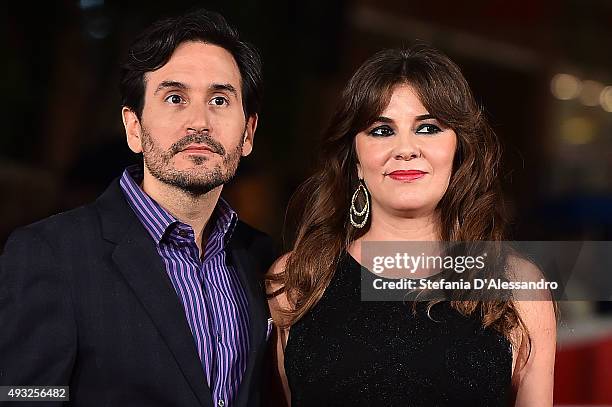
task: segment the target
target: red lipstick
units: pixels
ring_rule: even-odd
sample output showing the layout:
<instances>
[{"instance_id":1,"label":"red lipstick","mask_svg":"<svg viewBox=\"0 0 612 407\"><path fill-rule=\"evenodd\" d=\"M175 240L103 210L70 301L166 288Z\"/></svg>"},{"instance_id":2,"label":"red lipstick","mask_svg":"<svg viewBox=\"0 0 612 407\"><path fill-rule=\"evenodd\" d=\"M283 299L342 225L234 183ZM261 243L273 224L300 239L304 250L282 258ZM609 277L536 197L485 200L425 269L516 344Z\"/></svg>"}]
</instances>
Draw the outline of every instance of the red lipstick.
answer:
<instances>
[{"instance_id":1,"label":"red lipstick","mask_svg":"<svg viewBox=\"0 0 612 407\"><path fill-rule=\"evenodd\" d=\"M400 181L413 181L422 178L428 173L423 171L417 170L397 170L387 174L392 179Z\"/></svg>"}]
</instances>

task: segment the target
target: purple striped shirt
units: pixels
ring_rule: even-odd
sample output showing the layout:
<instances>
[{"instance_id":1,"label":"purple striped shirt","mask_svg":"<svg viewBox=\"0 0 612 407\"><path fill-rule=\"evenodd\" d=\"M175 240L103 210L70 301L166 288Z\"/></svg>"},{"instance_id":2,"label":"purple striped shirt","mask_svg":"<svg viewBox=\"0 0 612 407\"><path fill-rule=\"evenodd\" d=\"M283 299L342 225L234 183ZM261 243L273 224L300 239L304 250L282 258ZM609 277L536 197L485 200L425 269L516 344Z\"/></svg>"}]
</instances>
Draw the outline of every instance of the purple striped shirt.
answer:
<instances>
[{"instance_id":1,"label":"purple striped shirt","mask_svg":"<svg viewBox=\"0 0 612 407\"><path fill-rule=\"evenodd\" d=\"M128 202L145 228L154 240L159 254L164 261L166 271L183 306L215 405L228 407L234 401L246 367L249 343L249 325L246 295L234 268L227 261L225 248L237 221L237 216L228 203L221 198L218 203L209 222L214 222L201 260L192 228L176 219L143 191L139 185L143 177L141 168L137 165L126 168L120 180L121 187Z\"/></svg>"}]
</instances>

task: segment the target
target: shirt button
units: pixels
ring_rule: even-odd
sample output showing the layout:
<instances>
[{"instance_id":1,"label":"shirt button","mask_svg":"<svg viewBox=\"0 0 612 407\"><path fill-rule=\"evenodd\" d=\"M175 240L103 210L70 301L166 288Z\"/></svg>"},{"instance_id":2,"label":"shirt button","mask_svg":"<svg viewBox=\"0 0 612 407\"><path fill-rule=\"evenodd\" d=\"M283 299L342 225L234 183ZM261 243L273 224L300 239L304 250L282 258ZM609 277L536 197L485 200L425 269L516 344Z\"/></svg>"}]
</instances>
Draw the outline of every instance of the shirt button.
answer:
<instances>
[{"instance_id":1,"label":"shirt button","mask_svg":"<svg viewBox=\"0 0 612 407\"><path fill-rule=\"evenodd\" d=\"M179 230L178 233L179 236L185 238L189 237L187 232L183 230Z\"/></svg>"},{"instance_id":2,"label":"shirt button","mask_svg":"<svg viewBox=\"0 0 612 407\"><path fill-rule=\"evenodd\" d=\"M222 336L219 332L217 335L217 339L218 343L221 343L222 341Z\"/></svg>"},{"instance_id":3,"label":"shirt button","mask_svg":"<svg viewBox=\"0 0 612 407\"><path fill-rule=\"evenodd\" d=\"M219 399L217 404L218 406L219 407L224 407L225 403L223 399Z\"/></svg>"}]
</instances>

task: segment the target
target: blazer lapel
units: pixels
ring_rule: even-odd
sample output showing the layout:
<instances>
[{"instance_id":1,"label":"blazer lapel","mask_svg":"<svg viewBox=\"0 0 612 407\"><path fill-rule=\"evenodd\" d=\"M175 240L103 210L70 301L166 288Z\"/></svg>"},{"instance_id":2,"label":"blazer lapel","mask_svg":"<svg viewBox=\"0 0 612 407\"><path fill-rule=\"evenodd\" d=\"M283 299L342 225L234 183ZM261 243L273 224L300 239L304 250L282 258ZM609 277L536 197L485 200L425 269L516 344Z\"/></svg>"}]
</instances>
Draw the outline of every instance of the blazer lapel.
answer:
<instances>
[{"instance_id":1,"label":"blazer lapel","mask_svg":"<svg viewBox=\"0 0 612 407\"><path fill-rule=\"evenodd\" d=\"M201 406L213 407L212 398L183 309L168 276L154 243L125 200L117 182L98 200L105 237L117 243L112 258L122 273L147 312L171 351L186 379L199 400Z\"/></svg>"},{"instance_id":2,"label":"blazer lapel","mask_svg":"<svg viewBox=\"0 0 612 407\"><path fill-rule=\"evenodd\" d=\"M248 301L249 323L249 355L246 368L238 393L236 405L241 406L249 405L249 398L251 392L254 370L259 361L263 356L266 332L267 328L267 310L264 297L262 283L259 278L261 273L257 270L255 265L250 255L244 247L238 242L230 245L231 258L234 267L239 277L245 291Z\"/></svg>"}]
</instances>

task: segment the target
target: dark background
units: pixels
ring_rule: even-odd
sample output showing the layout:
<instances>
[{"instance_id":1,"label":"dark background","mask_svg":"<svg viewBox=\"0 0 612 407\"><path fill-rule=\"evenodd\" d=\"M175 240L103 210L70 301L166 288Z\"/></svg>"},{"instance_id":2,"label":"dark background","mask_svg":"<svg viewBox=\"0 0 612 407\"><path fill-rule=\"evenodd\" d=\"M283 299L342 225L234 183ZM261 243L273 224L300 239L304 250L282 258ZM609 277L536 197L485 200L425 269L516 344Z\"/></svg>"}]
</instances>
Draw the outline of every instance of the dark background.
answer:
<instances>
[{"instance_id":1,"label":"dark background","mask_svg":"<svg viewBox=\"0 0 612 407\"><path fill-rule=\"evenodd\" d=\"M435 1L367 0L278 2L258 0L199 2L177 0L164 2L83 0L48 2L9 2L2 18L1 110L3 130L0 139L0 247L14 228L95 199L126 165L137 160L127 147L121 121L118 88L118 68L133 37L154 20L201 6L221 12L263 53L266 92L253 154L242 162L237 178L223 192L244 220L271 234L281 245L285 206L293 190L310 172L319 135L346 80L366 58L382 48L426 42L446 52L462 69L505 147L503 180L507 203L513 215L511 237L518 240L609 240L612 236L612 112L612 90L598 100L603 88L612 84L612 0L511 0ZM561 100L553 78L558 74L574 75L583 90ZM572 307L567 315L583 317L606 309L606 304Z\"/></svg>"},{"instance_id":2,"label":"dark background","mask_svg":"<svg viewBox=\"0 0 612 407\"><path fill-rule=\"evenodd\" d=\"M118 66L134 36L154 20L201 5L221 12L264 54L266 94L253 155L243 162L238 179L225 192L243 218L280 240L284 209L292 190L309 174L318 138L345 81L362 61L380 48L426 42L446 52L462 67L479 102L483 105L505 148L503 179L507 201L514 216L512 236L517 239L610 239L612 228L612 115L600 106L585 106L578 100L558 100L551 94L551 80L557 72L612 85L612 1L509 1L432 2L404 1L275 2L248 0L237 2L131 2L85 0L41 3L13 2L4 18L1 67L3 131L0 141L0 182L3 192L0 244L15 227L92 200L135 158L127 148L121 123L118 90Z\"/></svg>"}]
</instances>

